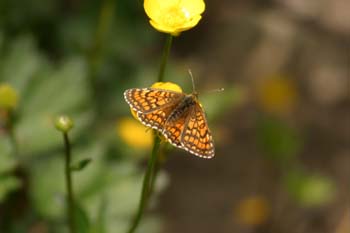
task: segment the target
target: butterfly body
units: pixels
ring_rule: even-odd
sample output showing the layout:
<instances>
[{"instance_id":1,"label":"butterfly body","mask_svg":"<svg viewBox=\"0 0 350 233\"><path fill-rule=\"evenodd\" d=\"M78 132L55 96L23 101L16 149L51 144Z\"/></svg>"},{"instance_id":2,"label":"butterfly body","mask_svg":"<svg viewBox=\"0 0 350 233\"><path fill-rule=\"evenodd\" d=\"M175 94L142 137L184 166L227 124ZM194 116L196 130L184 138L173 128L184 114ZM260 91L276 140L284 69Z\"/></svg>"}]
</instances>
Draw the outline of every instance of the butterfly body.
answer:
<instances>
[{"instance_id":1,"label":"butterfly body","mask_svg":"<svg viewBox=\"0 0 350 233\"><path fill-rule=\"evenodd\" d=\"M194 94L187 94L180 100L178 104L171 113L168 118L167 121L174 121L179 120L177 119L184 116L182 115L186 115L193 105L194 106L198 102Z\"/></svg>"},{"instance_id":2,"label":"butterfly body","mask_svg":"<svg viewBox=\"0 0 350 233\"><path fill-rule=\"evenodd\" d=\"M205 158L211 158L215 155L213 140L209 129L207 123L204 111L199 102L197 97L197 93L188 94L172 91L154 88L135 88L124 91L125 100L136 113L138 119L145 125L161 132L168 141L175 146L184 149L197 156Z\"/></svg>"}]
</instances>

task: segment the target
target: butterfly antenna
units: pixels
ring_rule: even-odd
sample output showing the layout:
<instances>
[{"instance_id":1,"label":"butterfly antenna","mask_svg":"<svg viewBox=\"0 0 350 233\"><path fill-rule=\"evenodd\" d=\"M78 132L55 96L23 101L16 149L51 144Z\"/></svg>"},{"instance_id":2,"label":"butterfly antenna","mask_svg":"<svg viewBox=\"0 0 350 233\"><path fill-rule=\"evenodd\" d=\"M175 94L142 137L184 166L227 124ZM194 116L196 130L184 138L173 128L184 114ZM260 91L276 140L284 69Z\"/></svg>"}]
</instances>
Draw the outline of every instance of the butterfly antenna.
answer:
<instances>
[{"instance_id":1,"label":"butterfly antenna","mask_svg":"<svg viewBox=\"0 0 350 233\"><path fill-rule=\"evenodd\" d=\"M195 93L196 93L195 84L193 75L190 69L188 69L188 72L191 78L192 84L192 89L194 90L191 90Z\"/></svg>"},{"instance_id":2,"label":"butterfly antenna","mask_svg":"<svg viewBox=\"0 0 350 233\"><path fill-rule=\"evenodd\" d=\"M207 93L220 92L224 91L224 88L216 88L218 89L214 89L207 92Z\"/></svg>"}]
</instances>

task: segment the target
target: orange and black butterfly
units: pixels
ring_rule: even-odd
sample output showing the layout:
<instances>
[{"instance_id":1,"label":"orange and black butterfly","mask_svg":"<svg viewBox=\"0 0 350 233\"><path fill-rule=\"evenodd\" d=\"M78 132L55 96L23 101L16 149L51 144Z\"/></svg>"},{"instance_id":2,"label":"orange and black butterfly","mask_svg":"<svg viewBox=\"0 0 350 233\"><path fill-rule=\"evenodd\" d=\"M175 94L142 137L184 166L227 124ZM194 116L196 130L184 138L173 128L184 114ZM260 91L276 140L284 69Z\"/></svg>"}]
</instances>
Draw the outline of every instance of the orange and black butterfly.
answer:
<instances>
[{"instance_id":1,"label":"orange and black butterfly","mask_svg":"<svg viewBox=\"0 0 350 233\"><path fill-rule=\"evenodd\" d=\"M186 94L179 92L155 88L133 88L125 91L124 94L125 99L132 109L136 111L138 119L145 125L159 131L174 146L184 149L197 156L204 158L211 158L215 155L214 145L211 133L208 126L204 111L198 100L198 95L194 90L192 94Z\"/></svg>"}]
</instances>

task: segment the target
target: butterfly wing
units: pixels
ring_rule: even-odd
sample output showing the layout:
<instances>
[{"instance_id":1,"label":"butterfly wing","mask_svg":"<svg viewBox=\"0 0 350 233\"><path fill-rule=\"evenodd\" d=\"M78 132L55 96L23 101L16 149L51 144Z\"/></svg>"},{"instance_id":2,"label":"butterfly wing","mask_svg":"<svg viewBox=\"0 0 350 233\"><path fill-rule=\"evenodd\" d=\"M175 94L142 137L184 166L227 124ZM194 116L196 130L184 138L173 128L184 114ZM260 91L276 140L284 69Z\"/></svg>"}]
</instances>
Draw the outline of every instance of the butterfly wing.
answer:
<instances>
[{"instance_id":1,"label":"butterfly wing","mask_svg":"<svg viewBox=\"0 0 350 233\"><path fill-rule=\"evenodd\" d=\"M162 133L169 142L173 145L180 148L184 149L181 143L181 135L183 131L185 125L188 118L188 114L191 112L188 110L186 112L182 113L182 116L177 118L176 120L171 121L167 121L164 126L163 130L161 131Z\"/></svg>"},{"instance_id":2,"label":"butterfly wing","mask_svg":"<svg viewBox=\"0 0 350 233\"><path fill-rule=\"evenodd\" d=\"M173 108L173 106L171 105L167 107L163 107L159 109L153 110L152 112L148 113L137 112L137 116L140 121L145 125L152 128L162 132L167 119L171 112Z\"/></svg>"},{"instance_id":3,"label":"butterfly wing","mask_svg":"<svg viewBox=\"0 0 350 233\"><path fill-rule=\"evenodd\" d=\"M214 144L211 133L209 129L204 111L200 105L196 103L191 110L190 114L189 114L182 132L180 142L181 140L181 147L193 154L200 157L207 158L212 158L215 154Z\"/></svg>"},{"instance_id":4,"label":"butterfly wing","mask_svg":"<svg viewBox=\"0 0 350 233\"><path fill-rule=\"evenodd\" d=\"M129 89L124 92L124 96L126 101L130 106L134 110L139 113L145 114L150 113L156 110L162 109L177 104L181 100L184 95L183 93L166 90L151 88L132 88L134 89Z\"/></svg>"}]
</instances>

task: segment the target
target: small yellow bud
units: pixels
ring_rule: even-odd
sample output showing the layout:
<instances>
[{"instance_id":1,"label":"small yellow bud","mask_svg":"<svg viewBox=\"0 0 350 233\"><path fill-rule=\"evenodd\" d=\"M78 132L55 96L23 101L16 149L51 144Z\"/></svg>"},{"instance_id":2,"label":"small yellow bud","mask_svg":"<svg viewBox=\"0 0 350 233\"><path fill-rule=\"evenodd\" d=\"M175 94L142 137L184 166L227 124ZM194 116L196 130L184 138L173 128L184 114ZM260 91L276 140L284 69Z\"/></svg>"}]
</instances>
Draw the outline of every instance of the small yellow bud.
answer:
<instances>
[{"instance_id":1,"label":"small yellow bud","mask_svg":"<svg viewBox=\"0 0 350 233\"><path fill-rule=\"evenodd\" d=\"M18 95L16 91L13 87L8 84L0 84L0 108L11 110L17 107L18 99Z\"/></svg>"},{"instance_id":2,"label":"small yellow bud","mask_svg":"<svg viewBox=\"0 0 350 233\"><path fill-rule=\"evenodd\" d=\"M74 125L73 121L67 116L58 116L55 121L55 125L56 129L57 129L62 132L65 133L69 132L73 127Z\"/></svg>"}]
</instances>

